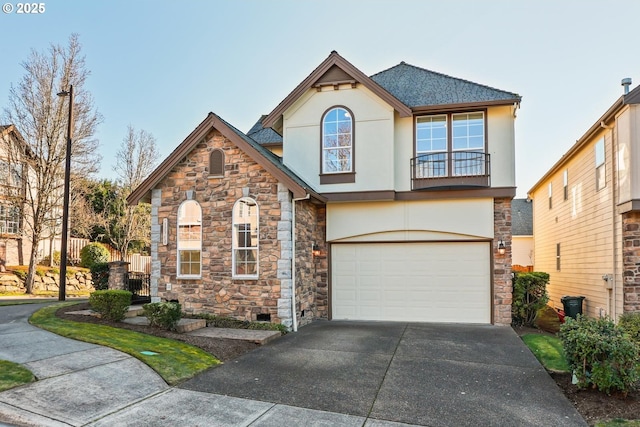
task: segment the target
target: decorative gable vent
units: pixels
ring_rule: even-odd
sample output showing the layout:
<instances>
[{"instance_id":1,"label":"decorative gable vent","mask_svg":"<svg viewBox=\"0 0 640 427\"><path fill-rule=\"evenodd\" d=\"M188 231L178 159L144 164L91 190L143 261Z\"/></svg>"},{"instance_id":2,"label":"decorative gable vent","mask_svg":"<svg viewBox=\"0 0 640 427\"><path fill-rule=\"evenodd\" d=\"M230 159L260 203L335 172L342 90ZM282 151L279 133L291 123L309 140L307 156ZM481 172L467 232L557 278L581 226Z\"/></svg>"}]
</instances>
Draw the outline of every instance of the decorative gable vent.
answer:
<instances>
[{"instance_id":1,"label":"decorative gable vent","mask_svg":"<svg viewBox=\"0 0 640 427\"><path fill-rule=\"evenodd\" d=\"M209 173L210 176L222 177L224 174L224 155L223 151L219 149L216 149L211 152L210 156Z\"/></svg>"}]
</instances>

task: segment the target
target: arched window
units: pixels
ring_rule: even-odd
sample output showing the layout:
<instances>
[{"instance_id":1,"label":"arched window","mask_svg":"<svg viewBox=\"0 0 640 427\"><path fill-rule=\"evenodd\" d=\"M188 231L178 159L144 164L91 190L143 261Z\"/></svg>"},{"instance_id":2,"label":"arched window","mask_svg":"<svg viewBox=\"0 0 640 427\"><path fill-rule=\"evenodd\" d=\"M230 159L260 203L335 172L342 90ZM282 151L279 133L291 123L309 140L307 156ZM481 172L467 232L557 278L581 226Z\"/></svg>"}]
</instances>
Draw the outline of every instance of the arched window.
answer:
<instances>
[{"instance_id":1,"label":"arched window","mask_svg":"<svg viewBox=\"0 0 640 427\"><path fill-rule=\"evenodd\" d=\"M209 166L209 176L216 177L220 177L224 176L224 168L225 160L223 151L219 149L215 149L210 153Z\"/></svg>"},{"instance_id":2,"label":"arched window","mask_svg":"<svg viewBox=\"0 0 640 427\"><path fill-rule=\"evenodd\" d=\"M353 118L351 113L344 107L334 107L327 111L322 120L322 174L348 173L353 172Z\"/></svg>"},{"instance_id":3,"label":"arched window","mask_svg":"<svg viewBox=\"0 0 640 427\"><path fill-rule=\"evenodd\" d=\"M233 276L245 278L258 278L258 252L259 248L258 235L259 211L258 206L255 200L247 197L239 199L234 205L233 210L233 261Z\"/></svg>"},{"instance_id":4,"label":"arched window","mask_svg":"<svg viewBox=\"0 0 640 427\"><path fill-rule=\"evenodd\" d=\"M201 272L202 232L202 213L200 205L195 200L187 200L181 204L178 211L177 228L177 246L178 254L177 265L178 263L177 277L186 278L201 278Z\"/></svg>"}]
</instances>

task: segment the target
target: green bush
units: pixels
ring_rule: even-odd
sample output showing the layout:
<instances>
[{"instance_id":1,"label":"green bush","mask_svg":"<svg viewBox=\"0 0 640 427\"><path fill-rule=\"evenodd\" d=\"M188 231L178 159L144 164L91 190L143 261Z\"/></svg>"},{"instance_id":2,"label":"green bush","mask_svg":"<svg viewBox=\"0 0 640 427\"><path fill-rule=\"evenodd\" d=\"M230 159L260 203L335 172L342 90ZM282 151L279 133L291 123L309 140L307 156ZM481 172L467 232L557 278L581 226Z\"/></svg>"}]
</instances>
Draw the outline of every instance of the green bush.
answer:
<instances>
[{"instance_id":1,"label":"green bush","mask_svg":"<svg viewBox=\"0 0 640 427\"><path fill-rule=\"evenodd\" d=\"M109 251L105 246L100 243L94 242L95 243L90 243L82 248L80 254L81 259L80 264L83 267L91 269L94 264L101 263L105 263L109 261L110 255Z\"/></svg>"},{"instance_id":2,"label":"green bush","mask_svg":"<svg viewBox=\"0 0 640 427\"><path fill-rule=\"evenodd\" d=\"M619 319L619 326L624 329L627 334L638 344L640 345L640 312L628 312L621 315Z\"/></svg>"},{"instance_id":3,"label":"green bush","mask_svg":"<svg viewBox=\"0 0 640 427\"><path fill-rule=\"evenodd\" d=\"M626 393L633 389L636 383L640 378L640 355L637 343L630 339L623 328L616 326L612 320L608 318L593 319L579 315L577 320L566 318L565 324L561 327L560 336L569 365L577 380L578 387L583 388L591 386L609 394L613 391L618 391Z\"/></svg>"},{"instance_id":4,"label":"green bush","mask_svg":"<svg viewBox=\"0 0 640 427\"><path fill-rule=\"evenodd\" d=\"M95 263L90 269L92 277L93 286L95 290L104 290L108 289L109 269L108 263Z\"/></svg>"},{"instance_id":5,"label":"green bush","mask_svg":"<svg viewBox=\"0 0 640 427\"><path fill-rule=\"evenodd\" d=\"M512 318L514 324L519 325L533 326L538 311L546 306L549 299L546 289L549 279L549 274L542 272L532 272L530 273L516 273L514 280L512 303Z\"/></svg>"},{"instance_id":6,"label":"green bush","mask_svg":"<svg viewBox=\"0 0 640 427\"><path fill-rule=\"evenodd\" d=\"M53 256L53 264L50 263L50 256L48 255L43 258L42 259L39 264L41 265L48 266L52 265L55 266L59 266L61 261L61 252L59 251L54 251Z\"/></svg>"},{"instance_id":7,"label":"green bush","mask_svg":"<svg viewBox=\"0 0 640 427\"><path fill-rule=\"evenodd\" d=\"M157 303L152 303L144 304L143 307L144 316L147 317L151 326L158 327L169 330L175 330L179 321L182 316L181 307L179 303L175 302L159 302Z\"/></svg>"},{"instance_id":8,"label":"green bush","mask_svg":"<svg viewBox=\"0 0 640 427\"><path fill-rule=\"evenodd\" d=\"M90 294L89 303L93 310L101 314L103 318L114 321L121 321L124 317L131 303L131 292L122 290L98 290Z\"/></svg>"}]
</instances>

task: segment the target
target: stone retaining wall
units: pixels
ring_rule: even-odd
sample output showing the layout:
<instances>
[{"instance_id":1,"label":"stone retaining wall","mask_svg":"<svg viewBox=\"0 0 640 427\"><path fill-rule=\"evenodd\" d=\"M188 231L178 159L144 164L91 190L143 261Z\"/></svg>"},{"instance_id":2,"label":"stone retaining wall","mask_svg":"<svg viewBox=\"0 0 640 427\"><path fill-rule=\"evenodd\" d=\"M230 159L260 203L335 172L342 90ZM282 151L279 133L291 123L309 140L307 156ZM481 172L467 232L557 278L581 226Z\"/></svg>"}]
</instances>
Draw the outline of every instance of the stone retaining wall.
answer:
<instances>
[{"instance_id":1,"label":"stone retaining wall","mask_svg":"<svg viewBox=\"0 0 640 427\"><path fill-rule=\"evenodd\" d=\"M91 273L78 272L73 275L67 275L66 288L66 292L83 291L94 291ZM10 272L0 273L0 292L26 292L24 280ZM48 272L43 276L35 274L33 291L53 291L58 292L59 288L59 275Z\"/></svg>"}]
</instances>

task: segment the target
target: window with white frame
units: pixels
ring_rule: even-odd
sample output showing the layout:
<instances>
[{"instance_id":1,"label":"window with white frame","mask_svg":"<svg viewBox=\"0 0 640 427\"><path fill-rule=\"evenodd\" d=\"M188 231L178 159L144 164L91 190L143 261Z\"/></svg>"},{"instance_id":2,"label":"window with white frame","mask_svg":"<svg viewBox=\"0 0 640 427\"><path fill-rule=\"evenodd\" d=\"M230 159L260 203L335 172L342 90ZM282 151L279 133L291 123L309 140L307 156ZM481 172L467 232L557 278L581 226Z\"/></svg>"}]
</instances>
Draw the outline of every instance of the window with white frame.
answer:
<instances>
[{"instance_id":1,"label":"window with white frame","mask_svg":"<svg viewBox=\"0 0 640 427\"><path fill-rule=\"evenodd\" d=\"M178 268L177 277L182 278L201 278L202 232L202 213L200 205L195 200L187 200L181 204L178 211L177 230Z\"/></svg>"},{"instance_id":2,"label":"window with white frame","mask_svg":"<svg viewBox=\"0 0 640 427\"><path fill-rule=\"evenodd\" d=\"M569 191L568 190L568 170L564 170L563 175L563 194L564 200L568 200Z\"/></svg>"},{"instance_id":3,"label":"window with white frame","mask_svg":"<svg viewBox=\"0 0 640 427\"><path fill-rule=\"evenodd\" d=\"M552 183L549 183L548 186L548 203L549 209L552 209L552 200L553 190Z\"/></svg>"},{"instance_id":4,"label":"window with white frame","mask_svg":"<svg viewBox=\"0 0 640 427\"><path fill-rule=\"evenodd\" d=\"M606 179L605 156L605 150L604 137L595 143L595 157L596 179L596 191L601 189L606 186Z\"/></svg>"},{"instance_id":5,"label":"window with white frame","mask_svg":"<svg viewBox=\"0 0 640 427\"><path fill-rule=\"evenodd\" d=\"M416 178L455 176L474 176L486 174L485 157L485 112L476 112L443 114L416 117Z\"/></svg>"},{"instance_id":6,"label":"window with white frame","mask_svg":"<svg viewBox=\"0 0 640 427\"><path fill-rule=\"evenodd\" d=\"M20 211L17 206L4 205L0 205L0 234L20 234Z\"/></svg>"},{"instance_id":7,"label":"window with white frame","mask_svg":"<svg viewBox=\"0 0 640 427\"><path fill-rule=\"evenodd\" d=\"M18 164L13 163L9 163L8 161L0 159L0 185L6 185L10 186L17 187L21 186L22 182L22 166Z\"/></svg>"},{"instance_id":8,"label":"window with white frame","mask_svg":"<svg viewBox=\"0 0 640 427\"><path fill-rule=\"evenodd\" d=\"M334 107L327 111L323 117L322 122L322 174L329 174L348 173L353 172L353 118L351 113L344 107Z\"/></svg>"},{"instance_id":9,"label":"window with white frame","mask_svg":"<svg viewBox=\"0 0 640 427\"><path fill-rule=\"evenodd\" d=\"M248 197L243 197L234 204L232 216L233 216L232 258L233 270L233 276L240 278L257 278L258 274L259 244L258 240L259 232L259 209L255 200Z\"/></svg>"}]
</instances>

